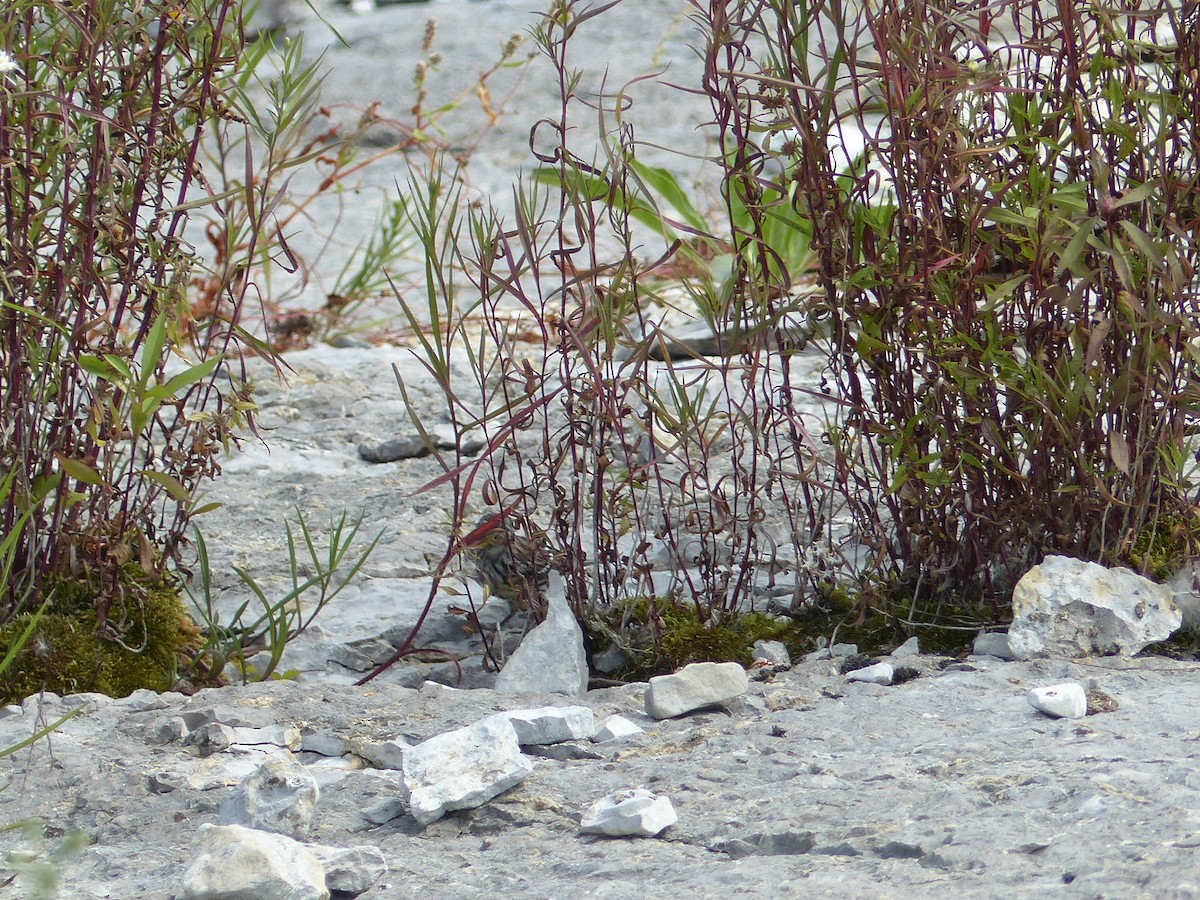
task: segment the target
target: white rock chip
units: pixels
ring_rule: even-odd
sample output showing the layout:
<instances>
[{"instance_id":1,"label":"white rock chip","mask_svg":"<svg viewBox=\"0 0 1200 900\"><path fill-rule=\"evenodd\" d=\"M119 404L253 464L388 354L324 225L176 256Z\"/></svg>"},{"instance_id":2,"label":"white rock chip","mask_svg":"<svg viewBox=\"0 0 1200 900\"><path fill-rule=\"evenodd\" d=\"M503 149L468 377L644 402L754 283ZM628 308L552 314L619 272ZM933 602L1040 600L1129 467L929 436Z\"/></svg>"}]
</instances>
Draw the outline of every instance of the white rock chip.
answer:
<instances>
[{"instance_id":1,"label":"white rock chip","mask_svg":"<svg viewBox=\"0 0 1200 900\"><path fill-rule=\"evenodd\" d=\"M551 571L547 593L548 609L546 620L527 634L497 677L495 691L509 694L532 693L559 693L577 697L587 691L588 670L582 632L568 603L560 573Z\"/></svg>"},{"instance_id":2,"label":"white rock chip","mask_svg":"<svg viewBox=\"0 0 1200 900\"><path fill-rule=\"evenodd\" d=\"M1055 718L1081 718L1087 714L1087 698L1085 688L1077 683L1064 683L1052 686L1035 688L1028 693L1028 702L1038 711Z\"/></svg>"},{"instance_id":3,"label":"white rock chip","mask_svg":"<svg viewBox=\"0 0 1200 900\"><path fill-rule=\"evenodd\" d=\"M441 734L405 751L403 761L403 790L412 815L423 826L434 822L448 811L477 807L520 782L533 771L533 763L522 755L515 730L507 719L493 716L467 727Z\"/></svg>"},{"instance_id":4,"label":"white rock chip","mask_svg":"<svg viewBox=\"0 0 1200 900\"><path fill-rule=\"evenodd\" d=\"M738 664L733 662L721 663L706 662L690 664L674 674L650 678L645 694L645 711L654 719L672 718L697 709L724 703L742 694L748 689L749 681L746 671Z\"/></svg>"},{"instance_id":5,"label":"white rock chip","mask_svg":"<svg viewBox=\"0 0 1200 900\"><path fill-rule=\"evenodd\" d=\"M890 663L880 662L848 673L846 678L850 681L884 685L891 685L893 681L895 672L894 668Z\"/></svg>"},{"instance_id":6,"label":"white rock chip","mask_svg":"<svg viewBox=\"0 0 1200 900\"><path fill-rule=\"evenodd\" d=\"M889 655L895 658L901 658L919 655L920 653L919 637L914 635L893 650Z\"/></svg>"},{"instance_id":7,"label":"white rock chip","mask_svg":"<svg viewBox=\"0 0 1200 900\"><path fill-rule=\"evenodd\" d=\"M619 715L612 715L603 722L592 738L597 742L603 742L622 739L640 733L644 733L644 729L628 719Z\"/></svg>"},{"instance_id":8,"label":"white rock chip","mask_svg":"<svg viewBox=\"0 0 1200 900\"><path fill-rule=\"evenodd\" d=\"M581 706L564 707L544 707L536 709L510 711L497 714L496 718L506 718L514 728L520 745L543 745L559 743L570 740L591 739L596 731L594 712L589 708Z\"/></svg>"},{"instance_id":9,"label":"white rock chip","mask_svg":"<svg viewBox=\"0 0 1200 900\"><path fill-rule=\"evenodd\" d=\"M1023 576L1013 591L1014 620L1008 634L1010 647L1018 659L1029 659L1039 656L1075 657L1096 654L1135 654L1147 644L1167 638L1181 626L1181 615L1172 598L1171 590L1123 568L1108 569L1096 564L1059 556L1051 556Z\"/></svg>"},{"instance_id":10,"label":"white rock chip","mask_svg":"<svg viewBox=\"0 0 1200 900\"><path fill-rule=\"evenodd\" d=\"M758 640L753 646L752 655L754 659L762 659L774 666L790 667L792 663L789 651L784 643L779 641Z\"/></svg>"},{"instance_id":11,"label":"white rock chip","mask_svg":"<svg viewBox=\"0 0 1200 900\"><path fill-rule=\"evenodd\" d=\"M677 816L669 799L644 789L635 789L610 794L591 806L581 819L581 832L613 836L655 836L677 821Z\"/></svg>"},{"instance_id":12,"label":"white rock chip","mask_svg":"<svg viewBox=\"0 0 1200 900\"><path fill-rule=\"evenodd\" d=\"M347 748L373 766L380 769L401 770L404 753L411 747L404 739L397 738L385 741L353 740L348 742Z\"/></svg>"},{"instance_id":13,"label":"white rock chip","mask_svg":"<svg viewBox=\"0 0 1200 900\"><path fill-rule=\"evenodd\" d=\"M1008 634L1001 632L985 632L978 635L974 640L972 649L974 654L984 656L992 656L1004 660L1012 660L1016 659L1010 646Z\"/></svg>"},{"instance_id":14,"label":"white rock chip","mask_svg":"<svg viewBox=\"0 0 1200 900\"><path fill-rule=\"evenodd\" d=\"M321 862L306 846L290 838L236 825L225 826L205 824L200 827L198 846L183 876L182 897L186 900L263 900L267 898L286 898L290 900L327 900L330 896Z\"/></svg>"},{"instance_id":15,"label":"white rock chip","mask_svg":"<svg viewBox=\"0 0 1200 900\"><path fill-rule=\"evenodd\" d=\"M237 786L219 814L218 823L222 825L240 825L299 838L305 837L309 832L319 793L317 782L304 766L296 762L287 754L281 754L267 760Z\"/></svg>"}]
</instances>

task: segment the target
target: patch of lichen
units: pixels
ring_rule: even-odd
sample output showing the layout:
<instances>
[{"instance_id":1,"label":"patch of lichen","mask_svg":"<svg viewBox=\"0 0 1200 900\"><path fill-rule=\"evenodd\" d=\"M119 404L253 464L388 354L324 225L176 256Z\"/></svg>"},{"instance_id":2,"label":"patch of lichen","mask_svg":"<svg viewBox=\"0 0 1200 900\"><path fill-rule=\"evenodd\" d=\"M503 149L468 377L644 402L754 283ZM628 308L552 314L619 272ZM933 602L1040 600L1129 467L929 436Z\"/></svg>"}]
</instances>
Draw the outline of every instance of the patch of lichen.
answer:
<instances>
[{"instance_id":1,"label":"patch of lichen","mask_svg":"<svg viewBox=\"0 0 1200 900\"><path fill-rule=\"evenodd\" d=\"M1164 581L1170 578L1192 557L1200 551L1200 510L1190 509L1185 512L1175 512L1167 514L1148 524L1135 534L1124 559L1116 558L1114 562L1128 565L1136 571L1156 581Z\"/></svg>"},{"instance_id":2,"label":"patch of lichen","mask_svg":"<svg viewBox=\"0 0 1200 900\"><path fill-rule=\"evenodd\" d=\"M121 588L108 610L105 624L101 628L94 603L98 586L85 580L59 580L46 585L46 595L53 598L21 651L0 677L0 702L11 703L43 690L61 694L95 691L120 698L142 688L163 692L175 686L179 664L197 648L198 632L186 613L178 585L172 577L149 578L135 562L123 567ZM27 612L0 626L0 657L24 634L35 614Z\"/></svg>"}]
</instances>

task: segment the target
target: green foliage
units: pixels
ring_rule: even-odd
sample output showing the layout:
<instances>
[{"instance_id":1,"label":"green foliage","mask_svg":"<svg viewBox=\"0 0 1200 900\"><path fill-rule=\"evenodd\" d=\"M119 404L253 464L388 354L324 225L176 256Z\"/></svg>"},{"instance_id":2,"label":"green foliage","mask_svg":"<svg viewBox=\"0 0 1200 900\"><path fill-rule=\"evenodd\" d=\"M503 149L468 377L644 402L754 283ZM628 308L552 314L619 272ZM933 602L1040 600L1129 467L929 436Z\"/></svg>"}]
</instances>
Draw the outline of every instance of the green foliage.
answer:
<instances>
[{"instance_id":1,"label":"green foliage","mask_svg":"<svg viewBox=\"0 0 1200 900\"><path fill-rule=\"evenodd\" d=\"M251 614L251 600L245 601L230 617L222 618L213 594L207 545L198 528L195 533L198 555L195 592L189 589L189 596L203 626L204 638L195 655L196 661L189 674L193 682L218 683L227 664L233 663L243 683L293 677L295 672L276 672L290 639L304 632L320 613L361 570L382 537L382 530L352 559L349 553L366 515L362 513L351 523L345 513L330 523L328 545L322 552L303 514L296 509L301 543L297 539L290 523L285 523L291 590L279 599L271 599L248 571L233 567L245 586L251 590L260 610ZM248 662L249 648L265 642L269 657L261 670ZM303 545L304 557L298 549L299 542ZM306 570L315 573L304 578ZM315 601L308 597L315 590Z\"/></svg>"},{"instance_id":2,"label":"green foliage","mask_svg":"<svg viewBox=\"0 0 1200 900\"><path fill-rule=\"evenodd\" d=\"M188 618L179 589L172 576L156 579L147 576L136 563L123 566L119 597L110 603L104 623L97 627L96 604L100 589L97 581L64 580L50 586L50 599L44 609L20 615L0 627L0 648L8 649L24 638L24 645L0 674L0 695L7 704L44 690L64 694L94 691L120 697L142 688L163 692L175 686L178 671L197 647L197 631Z\"/></svg>"}]
</instances>

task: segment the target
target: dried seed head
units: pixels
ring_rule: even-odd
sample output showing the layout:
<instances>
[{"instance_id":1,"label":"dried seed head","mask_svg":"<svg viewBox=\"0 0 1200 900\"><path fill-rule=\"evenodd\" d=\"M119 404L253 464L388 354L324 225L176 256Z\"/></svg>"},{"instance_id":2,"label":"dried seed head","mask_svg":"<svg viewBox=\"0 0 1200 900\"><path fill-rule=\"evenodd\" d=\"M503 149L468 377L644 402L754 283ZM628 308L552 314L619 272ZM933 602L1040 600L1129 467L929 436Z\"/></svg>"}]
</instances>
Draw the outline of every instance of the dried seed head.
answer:
<instances>
[{"instance_id":1,"label":"dried seed head","mask_svg":"<svg viewBox=\"0 0 1200 900\"><path fill-rule=\"evenodd\" d=\"M437 19L429 18L426 23L422 44L422 52L428 55L436 38L437 28Z\"/></svg>"}]
</instances>

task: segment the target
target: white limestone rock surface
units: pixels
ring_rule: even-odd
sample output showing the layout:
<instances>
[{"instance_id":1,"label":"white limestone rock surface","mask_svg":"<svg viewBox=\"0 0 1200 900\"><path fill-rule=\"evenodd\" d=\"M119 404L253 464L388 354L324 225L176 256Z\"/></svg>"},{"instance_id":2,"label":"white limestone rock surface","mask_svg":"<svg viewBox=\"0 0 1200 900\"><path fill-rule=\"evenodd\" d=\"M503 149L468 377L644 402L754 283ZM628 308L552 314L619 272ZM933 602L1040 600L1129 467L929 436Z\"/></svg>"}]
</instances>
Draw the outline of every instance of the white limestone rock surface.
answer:
<instances>
[{"instance_id":1,"label":"white limestone rock surface","mask_svg":"<svg viewBox=\"0 0 1200 900\"><path fill-rule=\"evenodd\" d=\"M268 898L285 898L289 900L327 900L330 896L321 862L306 846L290 838L238 825L204 825L200 827L197 847L183 877L182 900L264 900Z\"/></svg>"},{"instance_id":2,"label":"white limestone rock surface","mask_svg":"<svg viewBox=\"0 0 1200 900\"><path fill-rule=\"evenodd\" d=\"M1051 556L1024 575L1013 590L1013 622L1008 633L1009 645L1016 658L1029 659L1041 656L1068 657L1118 654L1131 656L1150 643L1166 639L1181 626L1181 615L1169 589L1123 568L1109 569L1096 564L1059 556Z\"/></svg>"},{"instance_id":3,"label":"white limestone rock surface","mask_svg":"<svg viewBox=\"0 0 1200 900\"><path fill-rule=\"evenodd\" d=\"M452 810L475 808L519 783L532 772L534 764L521 753L516 732L507 718L491 716L473 725L440 734L404 752L402 766L404 795L412 815L423 826L430 824Z\"/></svg>"},{"instance_id":4,"label":"white limestone rock surface","mask_svg":"<svg viewBox=\"0 0 1200 900\"><path fill-rule=\"evenodd\" d=\"M644 703L647 714L656 719L672 718L702 708L723 704L745 693L749 685L748 673L738 664L733 662L721 663L706 662L690 664L672 675L651 677L645 693Z\"/></svg>"}]
</instances>

